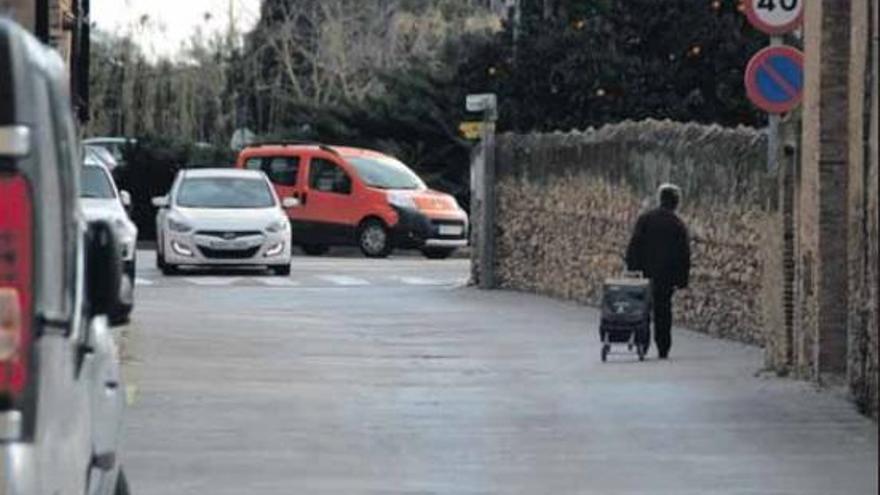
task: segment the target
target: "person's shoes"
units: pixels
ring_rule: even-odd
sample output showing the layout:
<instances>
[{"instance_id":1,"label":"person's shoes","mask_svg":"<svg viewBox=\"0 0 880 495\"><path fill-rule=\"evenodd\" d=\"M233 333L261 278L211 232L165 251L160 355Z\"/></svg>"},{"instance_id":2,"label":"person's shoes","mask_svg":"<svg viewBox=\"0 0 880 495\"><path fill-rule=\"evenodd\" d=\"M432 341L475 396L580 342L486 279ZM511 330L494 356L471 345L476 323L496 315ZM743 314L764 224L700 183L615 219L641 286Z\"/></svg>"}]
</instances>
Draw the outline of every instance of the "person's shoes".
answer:
<instances>
[{"instance_id":1,"label":"person's shoes","mask_svg":"<svg viewBox=\"0 0 880 495\"><path fill-rule=\"evenodd\" d=\"M668 352L666 353L659 353L658 357L660 358L658 359L664 360L668 359Z\"/></svg>"}]
</instances>

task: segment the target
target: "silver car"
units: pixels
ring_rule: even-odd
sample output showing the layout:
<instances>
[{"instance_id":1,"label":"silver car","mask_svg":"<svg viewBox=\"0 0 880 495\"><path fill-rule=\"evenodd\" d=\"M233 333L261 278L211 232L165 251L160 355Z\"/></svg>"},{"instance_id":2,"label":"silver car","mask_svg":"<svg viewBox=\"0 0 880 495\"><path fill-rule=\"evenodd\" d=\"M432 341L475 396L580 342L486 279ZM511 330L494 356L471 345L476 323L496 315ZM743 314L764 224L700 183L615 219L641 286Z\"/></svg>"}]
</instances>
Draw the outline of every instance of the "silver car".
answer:
<instances>
[{"instance_id":1,"label":"silver car","mask_svg":"<svg viewBox=\"0 0 880 495\"><path fill-rule=\"evenodd\" d=\"M107 318L118 306L120 267L119 248L111 225L101 219L87 225L78 207L80 151L68 93L69 80L60 57L12 22L0 18L0 189L0 495L83 494L124 495L129 493L121 462L122 419L126 403L116 339Z\"/></svg>"},{"instance_id":2,"label":"silver car","mask_svg":"<svg viewBox=\"0 0 880 495\"><path fill-rule=\"evenodd\" d=\"M181 266L265 266L279 275L290 275L291 235L289 221L283 209L298 206L297 200L288 197L282 205L270 183L263 172L231 169L182 170L176 178L169 195L152 199L154 206L160 208L157 218L157 266L165 274L175 274Z\"/></svg>"},{"instance_id":3,"label":"silver car","mask_svg":"<svg viewBox=\"0 0 880 495\"><path fill-rule=\"evenodd\" d=\"M121 304L118 313L110 316L114 323L124 323L128 320L134 304L134 295L136 264L136 248L138 229L129 217L126 210L131 204L131 197L127 191L119 191L107 167L100 163L86 157L81 173L80 205L87 221L104 220L114 228L120 248L123 266L120 293Z\"/></svg>"}]
</instances>

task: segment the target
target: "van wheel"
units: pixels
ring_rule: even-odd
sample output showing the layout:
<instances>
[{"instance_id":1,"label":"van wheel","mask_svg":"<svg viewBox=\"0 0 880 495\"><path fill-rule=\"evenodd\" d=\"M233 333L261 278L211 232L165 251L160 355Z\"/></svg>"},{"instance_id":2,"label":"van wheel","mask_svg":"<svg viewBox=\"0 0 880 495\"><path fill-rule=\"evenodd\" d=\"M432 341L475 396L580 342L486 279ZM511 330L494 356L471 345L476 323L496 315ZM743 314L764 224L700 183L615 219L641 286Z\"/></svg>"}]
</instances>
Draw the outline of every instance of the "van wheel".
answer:
<instances>
[{"instance_id":1,"label":"van wheel","mask_svg":"<svg viewBox=\"0 0 880 495\"><path fill-rule=\"evenodd\" d=\"M129 486L124 471L120 468L119 474L118 474L116 486L114 490L114 495L130 495Z\"/></svg>"},{"instance_id":2,"label":"van wheel","mask_svg":"<svg viewBox=\"0 0 880 495\"><path fill-rule=\"evenodd\" d=\"M391 241L388 230L380 220L372 218L363 222L360 227L358 233L358 245L364 255L371 258L385 258L391 253L392 249Z\"/></svg>"},{"instance_id":3,"label":"van wheel","mask_svg":"<svg viewBox=\"0 0 880 495\"><path fill-rule=\"evenodd\" d=\"M310 256L321 256L325 254L329 251L329 246L317 244L305 244L300 247L306 254Z\"/></svg>"},{"instance_id":4,"label":"van wheel","mask_svg":"<svg viewBox=\"0 0 880 495\"><path fill-rule=\"evenodd\" d=\"M164 269L166 265L165 261L164 256L161 252L162 251L157 250L156 255L156 268L162 271L164 271Z\"/></svg>"},{"instance_id":5,"label":"van wheel","mask_svg":"<svg viewBox=\"0 0 880 495\"><path fill-rule=\"evenodd\" d=\"M450 257L455 251L455 249L445 248L425 248L421 250L425 257L429 259L445 259Z\"/></svg>"}]
</instances>

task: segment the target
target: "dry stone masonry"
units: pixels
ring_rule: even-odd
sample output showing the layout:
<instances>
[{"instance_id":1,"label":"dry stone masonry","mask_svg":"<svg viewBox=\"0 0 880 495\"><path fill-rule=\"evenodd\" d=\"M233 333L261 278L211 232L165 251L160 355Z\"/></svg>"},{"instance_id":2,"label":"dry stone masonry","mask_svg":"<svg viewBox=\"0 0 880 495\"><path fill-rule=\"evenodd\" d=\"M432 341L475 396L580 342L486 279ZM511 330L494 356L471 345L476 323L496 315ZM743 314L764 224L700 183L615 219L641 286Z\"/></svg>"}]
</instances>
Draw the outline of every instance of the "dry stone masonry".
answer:
<instances>
[{"instance_id":1,"label":"dry stone masonry","mask_svg":"<svg viewBox=\"0 0 880 495\"><path fill-rule=\"evenodd\" d=\"M776 184L766 179L766 136L749 127L736 129L656 121L622 123L582 132L500 136L498 141L497 230L497 280L503 288L531 291L593 304L599 300L603 280L623 269L622 255L639 212L654 205L656 187L668 180L682 186L684 201L681 214L691 227L694 265L691 289L680 293L676 301L678 323L716 335L763 345L761 296L763 235L767 217L766 207Z\"/></svg>"}]
</instances>

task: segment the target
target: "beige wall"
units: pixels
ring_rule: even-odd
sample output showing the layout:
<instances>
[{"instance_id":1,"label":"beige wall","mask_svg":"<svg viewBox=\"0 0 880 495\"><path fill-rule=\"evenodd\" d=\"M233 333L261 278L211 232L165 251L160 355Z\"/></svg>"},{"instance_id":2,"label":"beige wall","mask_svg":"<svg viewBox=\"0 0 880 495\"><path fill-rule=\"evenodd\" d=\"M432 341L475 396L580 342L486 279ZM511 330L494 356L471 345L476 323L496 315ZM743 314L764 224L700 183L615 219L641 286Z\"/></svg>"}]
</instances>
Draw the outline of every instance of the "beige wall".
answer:
<instances>
[{"instance_id":1,"label":"beige wall","mask_svg":"<svg viewBox=\"0 0 880 495\"><path fill-rule=\"evenodd\" d=\"M34 21L35 13L35 4L34 0L0 0L0 14L9 15L32 32L35 27Z\"/></svg>"}]
</instances>

